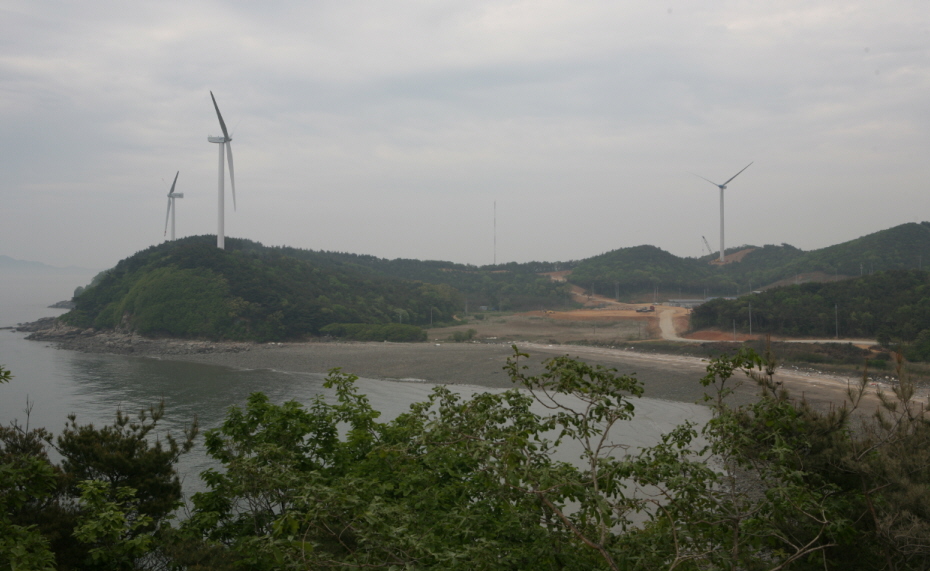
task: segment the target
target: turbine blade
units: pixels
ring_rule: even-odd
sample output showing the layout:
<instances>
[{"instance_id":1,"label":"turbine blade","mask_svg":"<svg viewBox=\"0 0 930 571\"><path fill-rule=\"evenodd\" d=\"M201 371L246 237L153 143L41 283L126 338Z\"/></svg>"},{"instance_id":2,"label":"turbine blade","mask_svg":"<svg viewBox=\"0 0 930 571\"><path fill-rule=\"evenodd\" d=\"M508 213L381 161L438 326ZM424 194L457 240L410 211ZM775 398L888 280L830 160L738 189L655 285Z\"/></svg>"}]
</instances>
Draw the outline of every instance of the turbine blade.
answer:
<instances>
[{"instance_id":1,"label":"turbine blade","mask_svg":"<svg viewBox=\"0 0 930 571\"><path fill-rule=\"evenodd\" d=\"M722 186L725 186L734 179L740 174L752 165L754 161L750 163L735 175L726 181Z\"/></svg>"},{"instance_id":2,"label":"turbine blade","mask_svg":"<svg viewBox=\"0 0 930 571\"><path fill-rule=\"evenodd\" d=\"M234 212L236 209L236 198L235 189L234 174L233 157L231 149L231 142L227 141L226 146L227 158L232 192L232 196L234 205Z\"/></svg>"},{"instance_id":3,"label":"turbine blade","mask_svg":"<svg viewBox=\"0 0 930 571\"><path fill-rule=\"evenodd\" d=\"M226 125L223 119L219 109L212 91L210 91L212 101L215 108L224 137L228 142L229 137Z\"/></svg>"},{"instance_id":4,"label":"turbine blade","mask_svg":"<svg viewBox=\"0 0 930 571\"><path fill-rule=\"evenodd\" d=\"M164 234L166 236L169 218L170 216L172 204L172 200L170 197L168 200L167 212L166 213L166 218Z\"/></svg>"},{"instance_id":5,"label":"turbine blade","mask_svg":"<svg viewBox=\"0 0 930 571\"><path fill-rule=\"evenodd\" d=\"M719 188L722 185L719 185L716 183L712 181L694 173L690 173L697 177L702 179L710 183Z\"/></svg>"},{"instance_id":6,"label":"turbine blade","mask_svg":"<svg viewBox=\"0 0 930 571\"><path fill-rule=\"evenodd\" d=\"M169 195L174 193L175 187L179 173L179 171L177 171L176 175L172 184L170 191L169 190Z\"/></svg>"}]
</instances>

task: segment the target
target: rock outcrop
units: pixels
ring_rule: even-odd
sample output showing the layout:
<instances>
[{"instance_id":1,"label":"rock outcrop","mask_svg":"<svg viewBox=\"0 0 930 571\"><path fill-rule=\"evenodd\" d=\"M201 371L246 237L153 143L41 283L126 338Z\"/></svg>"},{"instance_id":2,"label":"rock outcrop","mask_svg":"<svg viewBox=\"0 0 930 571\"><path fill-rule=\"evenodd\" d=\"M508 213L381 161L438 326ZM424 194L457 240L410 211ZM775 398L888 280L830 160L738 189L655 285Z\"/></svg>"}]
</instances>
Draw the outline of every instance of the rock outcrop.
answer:
<instances>
[{"instance_id":1,"label":"rock outcrop","mask_svg":"<svg viewBox=\"0 0 930 571\"><path fill-rule=\"evenodd\" d=\"M76 328L65 324L55 317L46 317L30 323L22 323L15 326L17 331L28 332L26 339L56 343L60 348L91 353L133 354L145 356L221 353L249 351L253 344L246 342L220 342L216 341L144 337L130 332Z\"/></svg>"}]
</instances>

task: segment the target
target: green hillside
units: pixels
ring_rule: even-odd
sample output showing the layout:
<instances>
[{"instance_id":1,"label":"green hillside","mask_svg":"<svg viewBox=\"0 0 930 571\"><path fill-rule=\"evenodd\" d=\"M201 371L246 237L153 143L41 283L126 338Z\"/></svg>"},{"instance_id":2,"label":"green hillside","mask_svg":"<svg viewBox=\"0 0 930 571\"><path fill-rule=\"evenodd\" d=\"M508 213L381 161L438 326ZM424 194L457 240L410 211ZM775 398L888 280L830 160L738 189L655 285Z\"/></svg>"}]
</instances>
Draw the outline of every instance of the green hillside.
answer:
<instances>
[{"instance_id":1,"label":"green hillside","mask_svg":"<svg viewBox=\"0 0 930 571\"><path fill-rule=\"evenodd\" d=\"M379 275L451 286L459 291L468 301L470 307L488 306L505 310L522 310L545 309L567 305L571 302L568 284L553 281L539 273L572 268L572 263L531 262L522 264L512 263L481 267L442 261L406 259L401 258L390 260L367 255L332 252L295 251L294 256L312 256L346 264L359 270Z\"/></svg>"},{"instance_id":2,"label":"green hillside","mask_svg":"<svg viewBox=\"0 0 930 571\"><path fill-rule=\"evenodd\" d=\"M694 308L690 322L694 329L714 327L728 329L733 326L744 332L749 331L751 303L752 332L781 335L832 338L838 334L843 337L877 339L884 345L899 344L911 360L930 360L930 272L917 270L892 270L856 278L827 283L810 283L779 288L730 300L716 299Z\"/></svg>"},{"instance_id":3,"label":"green hillside","mask_svg":"<svg viewBox=\"0 0 930 571\"><path fill-rule=\"evenodd\" d=\"M569 279L580 287L613 292L619 283L621 293L651 292L656 286L665 291L680 289L686 295L732 295L761 287L802 274L820 272L841 278L858 276L882 271L919 268L925 256L930 262L930 222L904 224L840 244L806 252L787 244L758 247L748 245L728 249L727 254L753 248L741 261L720 266L711 264L715 256L699 258L680 258L653 246L640 246L616 250L578 262Z\"/></svg>"},{"instance_id":4,"label":"green hillside","mask_svg":"<svg viewBox=\"0 0 930 571\"><path fill-rule=\"evenodd\" d=\"M298 256L291 249L271 248L246 240L226 238L226 250L217 250L213 236L197 236L154 246L123 260L75 298L76 308L63 317L66 322L80 327L123 328L145 334L226 339L282 340L318 334L322 328L336 323L403 324L428 324L432 318L433 322L449 321L462 304L461 294L449 286L410 281L364 272L329 258L308 252Z\"/></svg>"},{"instance_id":5,"label":"green hillside","mask_svg":"<svg viewBox=\"0 0 930 571\"><path fill-rule=\"evenodd\" d=\"M569 284L552 281L541 272L571 269L570 282L601 293L617 291L629 296L659 290L690 297L732 295L802 274L820 272L841 278L890 270L914 268L921 264L925 251L930 262L930 222L901 225L838 245L807 252L788 245L733 248L729 252L755 248L738 262L720 266L708 263L714 258L681 258L651 245L619 249L578 262L505 264L480 267L441 261L390 260L364 255L265 246L248 240L228 239L226 251L215 248L213 236L192 237L155 246L131 256L96 278L93 284L75 298L77 308L62 318L75 326L124 329L152 335L263 340L293 339L322 333L355 331L359 338L384 335L383 330L331 326L343 324L391 324L418 325L450 321L455 313L484 306L517 311L570 306ZM393 331L402 338L407 332Z\"/></svg>"}]
</instances>

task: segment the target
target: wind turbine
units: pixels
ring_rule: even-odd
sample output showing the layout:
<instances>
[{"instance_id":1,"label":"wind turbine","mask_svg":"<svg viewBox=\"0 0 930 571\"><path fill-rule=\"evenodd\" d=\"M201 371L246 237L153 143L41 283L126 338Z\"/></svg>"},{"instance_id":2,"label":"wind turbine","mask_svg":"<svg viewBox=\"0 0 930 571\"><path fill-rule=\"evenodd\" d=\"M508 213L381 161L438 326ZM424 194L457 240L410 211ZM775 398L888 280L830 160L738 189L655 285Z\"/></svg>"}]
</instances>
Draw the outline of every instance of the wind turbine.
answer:
<instances>
[{"instance_id":1,"label":"wind turbine","mask_svg":"<svg viewBox=\"0 0 930 571\"><path fill-rule=\"evenodd\" d=\"M219 144L218 190L218 220L217 247L224 250L224 176L225 172L224 163L224 147L225 149L225 155L228 159L230 181L232 189L232 195L235 211L236 205L233 160L231 148L231 138L228 133L227 128L219 109L212 91L210 91L212 101L223 133L222 137L208 136L208 142Z\"/></svg>"},{"instance_id":2,"label":"wind turbine","mask_svg":"<svg viewBox=\"0 0 930 571\"><path fill-rule=\"evenodd\" d=\"M184 193L176 193L174 192L179 172L179 170L176 174L174 181L168 194L168 204L166 216L165 234L167 234L168 222L169 216L171 223L171 241L175 241L175 199L184 197Z\"/></svg>"},{"instance_id":3,"label":"wind turbine","mask_svg":"<svg viewBox=\"0 0 930 571\"><path fill-rule=\"evenodd\" d=\"M720 248L719 259L720 263L724 263L724 191L729 183L755 162L753 161L722 184L718 184L696 174L694 175L716 186L720 189Z\"/></svg>"}]
</instances>

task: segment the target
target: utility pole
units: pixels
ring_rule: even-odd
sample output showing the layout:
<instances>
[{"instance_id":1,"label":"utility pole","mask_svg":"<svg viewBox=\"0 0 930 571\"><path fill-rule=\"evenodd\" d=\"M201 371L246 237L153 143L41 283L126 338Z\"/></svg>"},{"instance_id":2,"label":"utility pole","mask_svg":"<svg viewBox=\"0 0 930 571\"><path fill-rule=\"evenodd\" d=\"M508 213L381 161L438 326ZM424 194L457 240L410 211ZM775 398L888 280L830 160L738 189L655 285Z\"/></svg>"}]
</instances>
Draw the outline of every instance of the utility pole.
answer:
<instances>
[{"instance_id":1,"label":"utility pole","mask_svg":"<svg viewBox=\"0 0 930 571\"><path fill-rule=\"evenodd\" d=\"M838 339L838 304L835 304L835 325L836 329L835 338Z\"/></svg>"},{"instance_id":2,"label":"utility pole","mask_svg":"<svg viewBox=\"0 0 930 571\"><path fill-rule=\"evenodd\" d=\"M749 310L749 332L750 338L752 335L752 312L751 303L750 301L748 306Z\"/></svg>"},{"instance_id":3,"label":"utility pole","mask_svg":"<svg viewBox=\"0 0 930 571\"><path fill-rule=\"evenodd\" d=\"M736 341L737 339L736 331L736 327L735 318L733 321L733 340Z\"/></svg>"}]
</instances>

